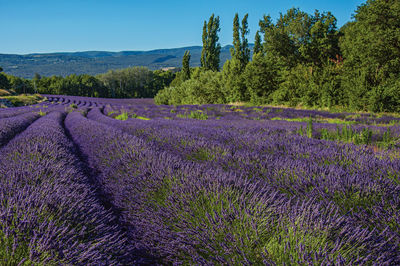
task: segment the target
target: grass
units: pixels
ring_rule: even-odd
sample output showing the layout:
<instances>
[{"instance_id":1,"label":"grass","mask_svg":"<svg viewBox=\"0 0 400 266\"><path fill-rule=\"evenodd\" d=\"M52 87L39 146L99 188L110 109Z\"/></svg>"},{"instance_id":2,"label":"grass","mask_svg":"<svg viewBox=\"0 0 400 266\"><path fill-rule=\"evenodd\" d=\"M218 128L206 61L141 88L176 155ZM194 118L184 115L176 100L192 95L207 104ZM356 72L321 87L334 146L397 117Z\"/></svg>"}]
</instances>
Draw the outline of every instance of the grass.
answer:
<instances>
[{"instance_id":1,"label":"grass","mask_svg":"<svg viewBox=\"0 0 400 266\"><path fill-rule=\"evenodd\" d=\"M313 122L318 123L340 124L350 125L353 124L357 124L357 122L353 121L347 121L342 119L336 118L325 118L320 117L316 118L313 118ZM270 119L273 120L278 120L292 122L308 122L309 120L309 118L307 117L289 118L275 117L274 117Z\"/></svg>"},{"instance_id":2,"label":"grass","mask_svg":"<svg viewBox=\"0 0 400 266\"><path fill-rule=\"evenodd\" d=\"M128 113L124 112L123 112L121 114L115 117L115 119L123 121L127 120L129 117L128 118Z\"/></svg>"},{"instance_id":3,"label":"grass","mask_svg":"<svg viewBox=\"0 0 400 266\"><path fill-rule=\"evenodd\" d=\"M7 96L1 97L1 98L9 100L15 107L31 105L39 103L45 101L46 98L38 94L28 95L30 94L20 94L22 95L12 96Z\"/></svg>"},{"instance_id":4,"label":"grass","mask_svg":"<svg viewBox=\"0 0 400 266\"><path fill-rule=\"evenodd\" d=\"M182 118L188 118L200 120L206 120L208 119L208 115L200 110L195 110L197 111L191 111L190 114L178 114L177 117Z\"/></svg>"},{"instance_id":5,"label":"grass","mask_svg":"<svg viewBox=\"0 0 400 266\"><path fill-rule=\"evenodd\" d=\"M331 113L341 113L348 112L355 113L355 116L362 114L371 114L375 117L379 118L383 116L389 116L393 117L400 118L400 113L386 112L376 112L376 113L369 111L362 111L351 109L349 109L349 107L340 106L324 107L311 107L300 105L295 106L291 106L283 104L256 104L248 102L230 102L232 103L228 103L228 105L232 105L238 107L240 106L245 107L253 107L257 108L264 107L269 107L287 109L305 110L316 111L325 111Z\"/></svg>"},{"instance_id":6,"label":"grass","mask_svg":"<svg viewBox=\"0 0 400 266\"><path fill-rule=\"evenodd\" d=\"M47 113L41 110L39 110L38 114L41 116L45 116Z\"/></svg>"},{"instance_id":7,"label":"grass","mask_svg":"<svg viewBox=\"0 0 400 266\"><path fill-rule=\"evenodd\" d=\"M145 117L137 115L138 114L133 113L131 116L132 118L144 120L150 120L150 118Z\"/></svg>"},{"instance_id":8,"label":"grass","mask_svg":"<svg viewBox=\"0 0 400 266\"><path fill-rule=\"evenodd\" d=\"M115 117L115 119L123 121L128 120L126 119L130 118L127 112L122 112L121 114ZM132 118L144 120L149 120L151 119L146 117L140 116L139 116L136 114L132 114L131 117Z\"/></svg>"},{"instance_id":9,"label":"grass","mask_svg":"<svg viewBox=\"0 0 400 266\"><path fill-rule=\"evenodd\" d=\"M353 143L357 145L369 145L374 144L379 148L388 149L397 145L399 138L392 135L390 127L380 136L380 133L374 132L367 127L358 132L353 129L350 124L344 123L340 129L337 125L336 131L331 131L325 128L318 130L318 137L314 133L313 124L315 121L311 117L307 119L303 118L285 119L276 118L271 120L289 120L299 122L307 122L307 127L304 129L302 125L295 133L310 138L316 138L324 140L345 142L346 143ZM378 134L378 140L374 142L372 141L372 137L374 134Z\"/></svg>"}]
</instances>

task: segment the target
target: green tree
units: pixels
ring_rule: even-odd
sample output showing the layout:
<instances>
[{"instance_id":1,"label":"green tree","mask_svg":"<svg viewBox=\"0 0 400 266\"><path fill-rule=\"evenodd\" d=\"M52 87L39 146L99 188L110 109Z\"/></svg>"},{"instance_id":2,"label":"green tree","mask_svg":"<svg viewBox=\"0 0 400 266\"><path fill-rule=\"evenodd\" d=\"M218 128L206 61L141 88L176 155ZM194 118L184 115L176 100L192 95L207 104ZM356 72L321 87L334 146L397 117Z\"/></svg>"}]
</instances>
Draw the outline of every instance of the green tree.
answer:
<instances>
[{"instance_id":1,"label":"green tree","mask_svg":"<svg viewBox=\"0 0 400 266\"><path fill-rule=\"evenodd\" d=\"M10 75L7 75L10 85L10 89L19 94L33 93L33 88L28 80L18 77Z\"/></svg>"},{"instance_id":2,"label":"green tree","mask_svg":"<svg viewBox=\"0 0 400 266\"><path fill-rule=\"evenodd\" d=\"M191 56L189 51L185 51L182 61L182 80L185 81L189 79L190 79L190 60Z\"/></svg>"},{"instance_id":3,"label":"green tree","mask_svg":"<svg viewBox=\"0 0 400 266\"><path fill-rule=\"evenodd\" d=\"M242 64L237 58L233 57L232 59L226 61L223 67L222 74L222 81L224 85L223 88L226 101L230 103L236 102L247 101L249 97L245 82L243 75Z\"/></svg>"},{"instance_id":4,"label":"green tree","mask_svg":"<svg viewBox=\"0 0 400 266\"><path fill-rule=\"evenodd\" d=\"M255 37L255 41L253 49L253 55L258 53L262 53L262 47L261 38L259 32L260 31L257 31Z\"/></svg>"},{"instance_id":5,"label":"green tree","mask_svg":"<svg viewBox=\"0 0 400 266\"><path fill-rule=\"evenodd\" d=\"M207 23L205 20L203 26L202 39L203 47L201 53L201 66L202 68L206 68L206 55L208 47L208 42L207 37L208 39L207 32Z\"/></svg>"},{"instance_id":6,"label":"green tree","mask_svg":"<svg viewBox=\"0 0 400 266\"><path fill-rule=\"evenodd\" d=\"M270 96L278 87L278 67L273 57L268 55L264 55L260 53L255 53L253 56L253 60L247 65L244 74L244 78L250 97L250 101L255 104L263 104L267 103L271 101Z\"/></svg>"},{"instance_id":7,"label":"green tree","mask_svg":"<svg viewBox=\"0 0 400 266\"><path fill-rule=\"evenodd\" d=\"M158 87L159 85L164 86L164 81L160 82L160 78L152 71L145 67L132 67L124 69L116 70L111 70L104 74L98 75L98 79L101 80L110 93L109 93L112 97L121 98L142 98L153 97L163 87Z\"/></svg>"},{"instance_id":8,"label":"green tree","mask_svg":"<svg viewBox=\"0 0 400 266\"><path fill-rule=\"evenodd\" d=\"M217 40L219 40L218 33L220 30L220 21L219 16L215 17L213 13L208 22L204 21L202 40L203 38L203 47L201 57L201 66L207 70L218 71L219 69L220 57L220 53L221 47Z\"/></svg>"},{"instance_id":9,"label":"green tree","mask_svg":"<svg viewBox=\"0 0 400 266\"><path fill-rule=\"evenodd\" d=\"M242 25L240 28L239 22L239 18L238 13L236 13L233 22L233 47L230 51L231 55L232 58L238 60L240 63L240 72L242 72L246 66L249 61L250 57L250 50L248 46L248 41L246 36L247 36L249 32L248 27L247 18L248 20L248 14L246 14L242 20Z\"/></svg>"},{"instance_id":10,"label":"green tree","mask_svg":"<svg viewBox=\"0 0 400 266\"><path fill-rule=\"evenodd\" d=\"M260 32L265 35L265 34L270 28L274 26L272 22L270 15L263 15L263 17L259 22Z\"/></svg>"},{"instance_id":11,"label":"green tree","mask_svg":"<svg viewBox=\"0 0 400 266\"><path fill-rule=\"evenodd\" d=\"M223 69L222 74L224 86L224 94L227 101L230 102L246 101L249 100L249 97L245 82L244 80L243 73L249 61L250 54L250 50L248 46L248 41L246 37L249 31L247 22L248 14L245 15L240 26L239 21L239 16L236 12L233 22L233 48L230 49L231 56L232 58L225 63Z\"/></svg>"},{"instance_id":12,"label":"green tree","mask_svg":"<svg viewBox=\"0 0 400 266\"><path fill-rule=\"evenodd\" d=\"M400 92L397 81L400 74L400 2L396 0L368 0L366 3L359 6L355 13L354 20L344 26L341 30L344 34L340 40L340 46L343 53L345 73L344 77L343 86L347 94L349 102L349 106L355 109L367 109L374 105L374 109L380 109L375 106L386 106L390 109L396 109L397 107L387 105L383 103L378 103L383 101L386 97L377 97L380 95L390 95L396 90Z\"/></svg>"},{"instance_id":13,"label":"green tree","mask_svg":"<svg viewBox=\"0 0 400 266\"><path fill-rule=\"evenodd\" d=\"M243 66L244 69L250 60L250 51L248 43L248 40L246 36L249 34L248 23L248 16L247 12L242 20L241 33L241 62Z\"/></svg>"},{"instance_id":14,"label":"green tree","mask_svg":"<svg viewBox=\"0 0 400 266\"><path fill-rule=\"evenodd\" d=\"M221 72L217 72L209 70L199 69L198 68L194 70L191 79L184 81L180 86L164 88L164 89L158 92L154 99L156 104L168 104L172 105L187 104L195 104L218 103L225 103L225 98L224 98L221 80Z\"/></svg>"},{"instance_id":15,"label":"green tree","mask_svg":"<svg viewBox=\"0 0 400 266\"><path fill-rule=\"evenodd\" d=\"M230 53L232 58L240 59L241 55L241 49L240 30L239 17L238 13L236 13L233 22L233 48L230 49Z\"/></svg>"},{"instance_id":16,"label":"green tree","mask_svg":"<svg viewBox=\"0 0 400 266\"><path fill-rule=\"evenodd\" d=\"M10 82L9 81L6 76L2 73L0 73L0 89L5 90L10 90L11 88Z\"/></svg>"},{"instance_id":17,"label":"green tree","mask_svg":"<svg viewBox=\"0 0 400 266\"><path fill-rule=\"evenodd\" d=\"M32 80L34 91L36 93L38 93L38 86L40 86L40 83L39 85L41 78L40 74L36 73L35 72L34 78Z\"/></svg>"},{"instance_id":18,"label":"green tree","mask_svg":"<svg viewBox=\"0 0 400 266\"><path fill-rule=\"evenodd\" d=\"M321 66L328 63L328 59L334 59L338 55L340 55L339 46L339 34L337 30L336 25L337 20L330 12L324 13L320 13L317 9L312 17L311 15L311 23L308 30L306 42L302 44L299 48L300 53L304 59L305 63L310 63L316 66Z\"/></svg>"}]
</instances>

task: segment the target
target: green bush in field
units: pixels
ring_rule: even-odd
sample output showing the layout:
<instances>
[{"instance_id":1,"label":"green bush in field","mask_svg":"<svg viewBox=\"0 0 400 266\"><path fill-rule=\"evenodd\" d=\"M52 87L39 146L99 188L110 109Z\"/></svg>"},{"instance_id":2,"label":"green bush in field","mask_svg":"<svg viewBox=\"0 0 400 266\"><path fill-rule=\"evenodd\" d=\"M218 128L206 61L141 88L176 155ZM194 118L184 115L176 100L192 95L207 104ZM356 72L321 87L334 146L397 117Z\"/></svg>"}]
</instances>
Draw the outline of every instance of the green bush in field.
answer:
<instances>
[{"instance_id":1,"label":"green bush in field","mask_svg":"<svg viewBox=\"0 0 400 266\"><path fill-rule=\"evenodd\" d=\"M128 118L128 113L124 112L121 113L121 114L115 117L115 119L125 121L123 120L127 120L129 117Z\"/></svg>"}]
</instances>

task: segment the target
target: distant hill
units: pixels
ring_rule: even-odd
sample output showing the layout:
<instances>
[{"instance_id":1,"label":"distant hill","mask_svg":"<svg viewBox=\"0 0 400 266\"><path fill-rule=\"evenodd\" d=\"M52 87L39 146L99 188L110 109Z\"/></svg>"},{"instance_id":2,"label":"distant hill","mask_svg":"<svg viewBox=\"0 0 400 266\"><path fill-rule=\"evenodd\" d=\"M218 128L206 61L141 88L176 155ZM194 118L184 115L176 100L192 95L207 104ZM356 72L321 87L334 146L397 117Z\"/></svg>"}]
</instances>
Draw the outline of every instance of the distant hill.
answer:
<instances>
[{"instance_id":1,"label":"distant hill","mask_svg":"<svg viewBox=\"0 0 400 266\"><path fill-rule=\"evenodd\" d=\"M185 51L189 50L191 54L190 66L194 67L200 65L201 46L186 47L169 49L160 49L148 51L124 51L118 52L94 51L63 53L29 54L25 55L7 54L0 54L0 65L4 70L4 72L13 75L26 78L32 78L35 73L46 76L58 75L65 76L71 74L89 74L94 75L106 72L111 69L119 69L134 66L145 66L153 70L168 67L181 67L182 58ZM221 48L221 66L230 56L229 50L232 46L228 45Z\"/></svg>"}]
</instances>

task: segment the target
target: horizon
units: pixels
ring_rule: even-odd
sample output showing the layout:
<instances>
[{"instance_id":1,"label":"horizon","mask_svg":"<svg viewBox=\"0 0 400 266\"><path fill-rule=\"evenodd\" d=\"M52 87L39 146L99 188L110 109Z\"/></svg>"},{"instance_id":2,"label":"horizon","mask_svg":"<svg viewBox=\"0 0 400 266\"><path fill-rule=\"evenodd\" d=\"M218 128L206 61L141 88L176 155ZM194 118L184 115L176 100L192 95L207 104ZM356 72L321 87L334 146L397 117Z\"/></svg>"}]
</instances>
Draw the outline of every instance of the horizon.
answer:
<instances>
[{"instance_id":1,"label":"horizon","mask_svg":"<svg viewBox=\"0 0 400 266\"><path fill-rule=\"evenodd\" d=\"M186 2L179 0L166 2L158 0L144 3L138 1L118 0L111 2L90 0L83 2L73 0L66 2L60 1L40 0L32 2L28 0L9 1L0 0L0 9L4 12L0 18L0 23L7 26L2 29L2 41L0 45L0 53L21 55L36 54L69 53L95 51L117 52L130 51L149 51L161 49L170 49L194 46L202 46L201 38L203 22L209 18L212 13L221 18L219 41L222 47L232 44L232 24L235 13L239 14L240 21L247 12L249 16L248 22L250 33L247 37L250 43L254 43L254 35L259 28L258 22L264 14L271 16L274 23L281 13L285 13L289 8L296 7L310 14L316 9L322 12L331 12L337 19L337 29L351 20L357 7L366 2L359 0L348 1L342 0L325 2L313 0L293 1L283 0L278 3L271 1L254 0L245 2L233 0Z\"/></svg>"},{"instance_id":2,"label":"horizon","mask_svg":"<svg viewBox=\"0 0 400 266\"><path fill-rule=\"evenodd\" d=\"M73 51L67 51L47 52L36 52L24 54L20 54L0 53L0 55L6 55L23 55L21 56L28 55L42 55L51 54L78 53L99 52L121 53L126 52L150 52L160 50L169 50L187 48L198 47L202 47L202 45L194 45L190 46L175 47L167 48L159 48L147 50L123 50L119 51L103 50L93 50ZM221 49L228 46L232 46L232 44L227 44L225 45L221 45ZM249 46L253 46L255 44L253 43L249 43Z\"/></svg>"}]
</instances>

